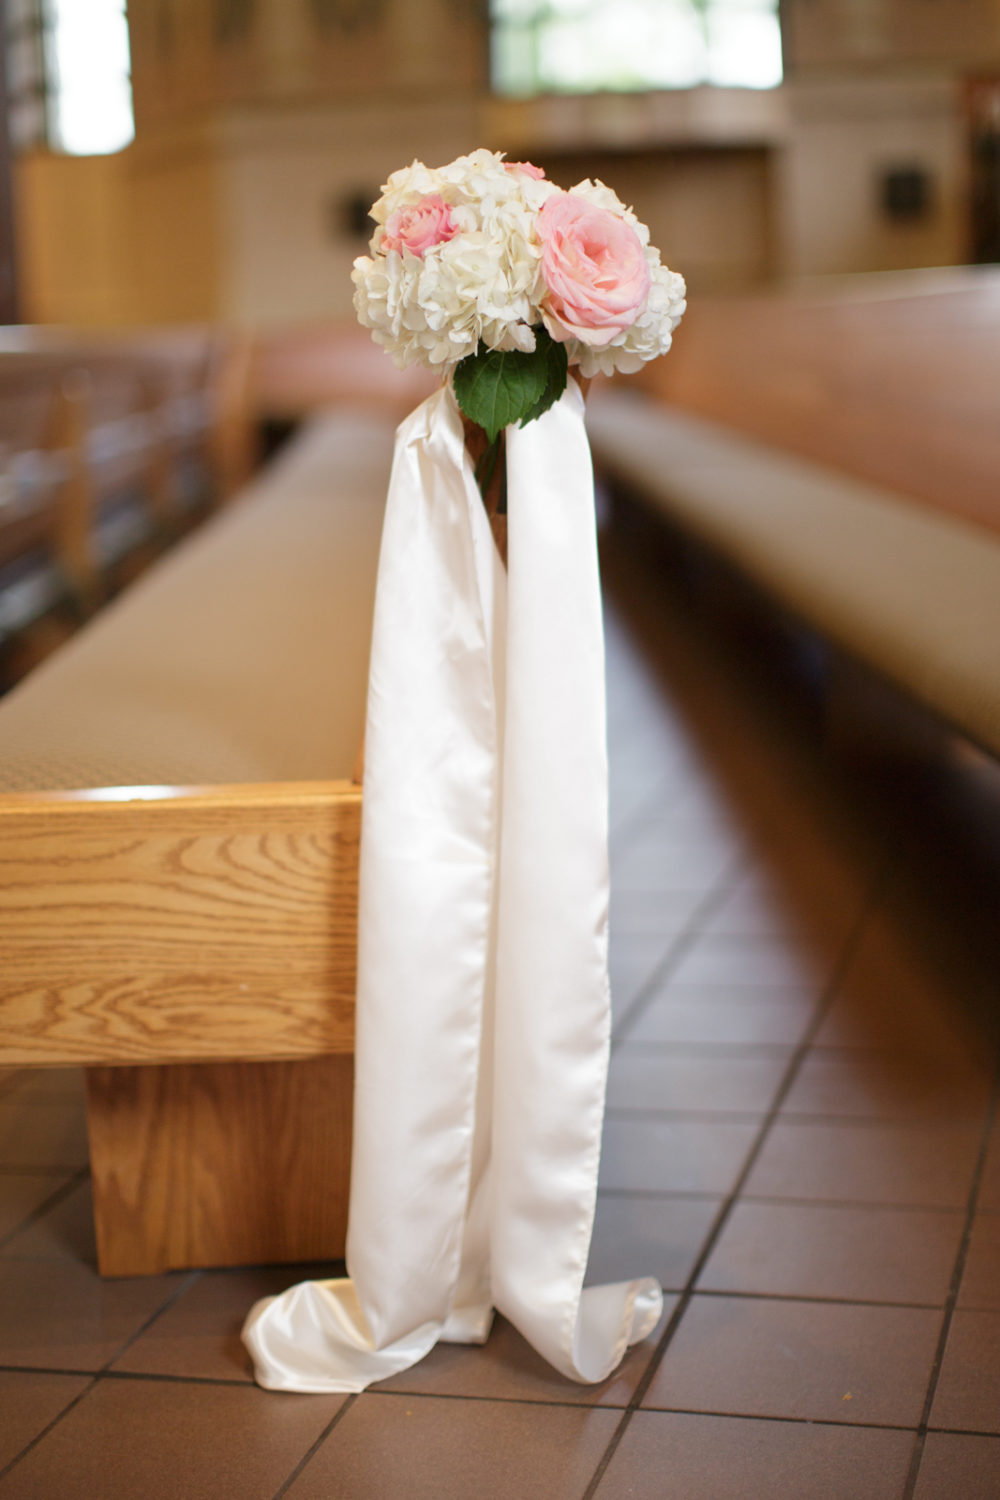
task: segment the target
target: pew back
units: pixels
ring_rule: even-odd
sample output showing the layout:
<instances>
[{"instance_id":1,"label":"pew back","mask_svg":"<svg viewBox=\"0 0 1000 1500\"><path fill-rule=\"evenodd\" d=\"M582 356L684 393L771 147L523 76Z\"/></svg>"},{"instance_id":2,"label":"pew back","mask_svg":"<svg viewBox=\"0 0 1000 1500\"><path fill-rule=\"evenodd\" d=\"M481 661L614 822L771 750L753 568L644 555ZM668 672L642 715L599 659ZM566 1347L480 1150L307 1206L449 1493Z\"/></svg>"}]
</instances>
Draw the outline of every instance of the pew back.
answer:
<instances>
[{"instance_id":1,"label":"pew back","mask_svg":"<svg viewBox=\"0 0 1000 1500\"><path fill-rule=\"evenodd\" d=\"M762 296L694 300L675 338L673 351L632 380L659 398L827 467L888 487L899 494L995 531L1000 530L1000 433L996 394L1000 387L1000 271L985 267L851 278L799 291Z\"/></svg>"}]
</instances>

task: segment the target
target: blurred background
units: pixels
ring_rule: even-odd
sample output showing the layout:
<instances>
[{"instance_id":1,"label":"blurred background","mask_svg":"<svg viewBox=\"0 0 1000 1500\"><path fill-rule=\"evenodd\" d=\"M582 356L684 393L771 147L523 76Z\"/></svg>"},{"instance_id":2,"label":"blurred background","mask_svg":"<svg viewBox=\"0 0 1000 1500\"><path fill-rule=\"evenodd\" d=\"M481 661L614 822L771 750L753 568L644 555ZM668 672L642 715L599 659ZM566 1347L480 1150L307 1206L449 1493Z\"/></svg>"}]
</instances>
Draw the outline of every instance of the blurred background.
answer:
<instances>
[{"instance_id":1,"label":"blurred background","mask_svg":"<svg viewBox=\"0 0 1000 1500\"><path fill-rule=\"evenodd\" d=\"M587 175L602 175L650 223L654 240L697 292L740 291L806 277L991 261L1000 257L1000 9L995 0L491 0L128 0L5 0L8 139L3 154L2 320L100 325L217 320L247 326L350 314L349 264L368 238L367 209L390 171L418 156L436 165L479 144L542 163L564 187Z\"/></svg>"}]
</instances>

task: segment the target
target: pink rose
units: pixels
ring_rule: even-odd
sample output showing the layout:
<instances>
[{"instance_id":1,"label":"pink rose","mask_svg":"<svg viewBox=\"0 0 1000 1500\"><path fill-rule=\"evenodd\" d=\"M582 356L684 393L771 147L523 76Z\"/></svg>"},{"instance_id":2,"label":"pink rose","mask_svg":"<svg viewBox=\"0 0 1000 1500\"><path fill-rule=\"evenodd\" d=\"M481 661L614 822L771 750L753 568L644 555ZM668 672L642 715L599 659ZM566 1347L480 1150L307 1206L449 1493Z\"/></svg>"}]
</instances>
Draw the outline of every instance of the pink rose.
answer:
<instances>
[{"instance_id":1,"label":"pink rose","mask_svg":"<svg viewBox=\"0 0 1000 1500\"><path fill-rule=\"evenodd\" d=\"M505 162L504 165L506 170L510 172L521 172L537 180L544 180L545 176L544 170L528 162Z\"/></svg>"},{"instance_id":2,"label":"pink rose","mask_svg":"<svg viewBox=\"0 0 1000 1500\"><path fill-rule=\"evenodd\" d=\"M388 217L380 248L384 253L393 250L401 253L404 249L421 258L433 246L448 241L458 233L458 226L454 223L449 205L436 193L424 197L417 204L397 209Z\"/></svg>"},{"instance_id":3,"label":"pink rose","mask_svg":"<svg viewBox=\"0 0 1000 1500\"><path fill-rule=\"evenodd\" d=\"M602 347L634 323L647 298L652 279L642 243L632 225L607 210L571 193L559 193L546 200L538 215L537 227L542 246L542 273L548 289L541 308L546 328L554 339L563 342L574 338L593 347Z\"/></svg>"}]
</instances>

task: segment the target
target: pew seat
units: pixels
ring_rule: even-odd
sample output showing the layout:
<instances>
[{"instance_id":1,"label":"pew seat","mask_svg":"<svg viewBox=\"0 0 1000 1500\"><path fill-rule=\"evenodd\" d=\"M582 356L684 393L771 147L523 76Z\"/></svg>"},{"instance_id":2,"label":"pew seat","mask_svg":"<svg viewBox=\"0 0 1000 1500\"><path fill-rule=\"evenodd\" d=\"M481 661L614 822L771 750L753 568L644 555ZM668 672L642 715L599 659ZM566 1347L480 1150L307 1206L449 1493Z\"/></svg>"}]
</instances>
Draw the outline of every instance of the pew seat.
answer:
<instances>
[{"instance_id":1,"label":"pew seat","mask_svg":"<svg viewBox=\"0 0 1000 1500\"><path fill-rule=\"evenodd\" d=\"M637 390L618 387L594 389L588 402L588 425L596 465L612 485L632 493L734 565L793 616L993 756L1000 752L1000 533L964 515L787 452Z\"/></svg>"},{"instance_id":2,"label":"pew seat","mask_svg":"<svg viewBox=\"0 0 1000 1500\"><path fill-rule=\"evenodd\" d=\"M0 1067L84 1066L100 1269L107 1275L140 1274L181 1267L337 1258L343 1254L350 1150L357 861L361 790L351 779L362 731L374 580L395 413L346 409L311 422L233 502L180 544L1 702L0 717Z\"/></svg>"}]
</instances>

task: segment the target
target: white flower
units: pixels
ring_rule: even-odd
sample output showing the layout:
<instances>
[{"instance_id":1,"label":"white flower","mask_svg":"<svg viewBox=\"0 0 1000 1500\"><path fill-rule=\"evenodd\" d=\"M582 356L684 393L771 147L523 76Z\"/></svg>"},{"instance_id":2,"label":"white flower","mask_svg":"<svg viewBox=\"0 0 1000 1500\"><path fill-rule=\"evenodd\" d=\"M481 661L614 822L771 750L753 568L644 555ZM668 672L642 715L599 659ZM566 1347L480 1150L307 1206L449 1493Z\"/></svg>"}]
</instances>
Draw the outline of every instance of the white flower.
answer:
<instances>
[{"instance_id":1,"label":"white flower","mask_svg":"<svg viewBox=\"0 0 1000 1500\"><path fill-rule=\"evenodd\" d=\"M488 349L533 351L542 321L541 305L547 292L542 269L542 249L535 223L544 201L560 190L532 170L506 164L501 154L481 149L434 170L418 161L391 174L371 212L376 223L369 254L353 262L354 303L359 319L401 368L416 363L446 371L484 344ZM637 321L600 350L569 342L567 347L570 363L579 363L583 375L633 369L669 348L671 331L684 309L683 280L659 265L659 252L649 246L649 231L603 182L586 180L570 190L628 221L638 233L650 266L652 285ZM399 224L447 224L447 237L434 244L422 239L415 254ZM394 214L391 249L383 250L387 225Z\"/></svg>"}]
</instances>

